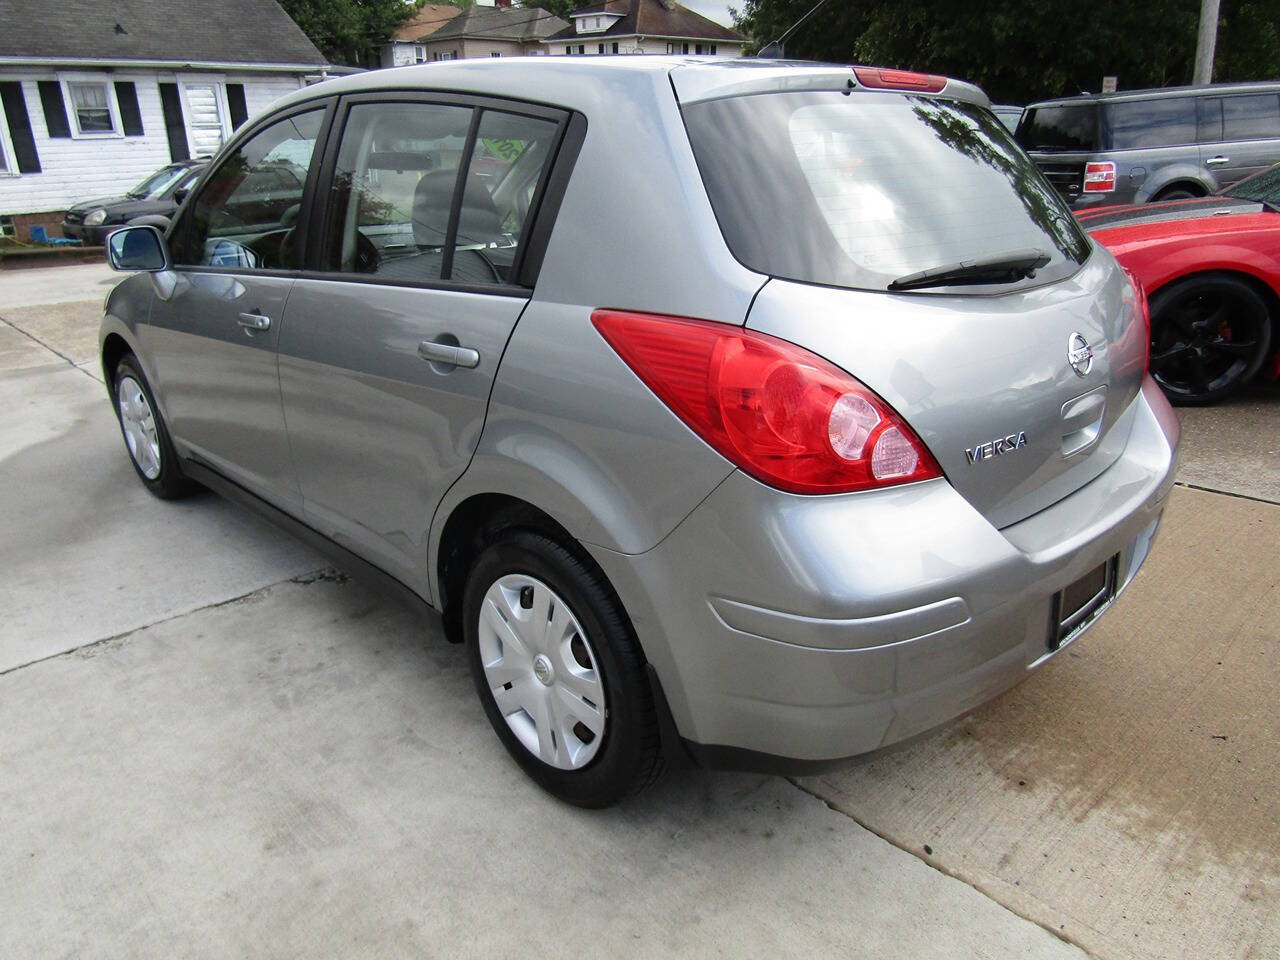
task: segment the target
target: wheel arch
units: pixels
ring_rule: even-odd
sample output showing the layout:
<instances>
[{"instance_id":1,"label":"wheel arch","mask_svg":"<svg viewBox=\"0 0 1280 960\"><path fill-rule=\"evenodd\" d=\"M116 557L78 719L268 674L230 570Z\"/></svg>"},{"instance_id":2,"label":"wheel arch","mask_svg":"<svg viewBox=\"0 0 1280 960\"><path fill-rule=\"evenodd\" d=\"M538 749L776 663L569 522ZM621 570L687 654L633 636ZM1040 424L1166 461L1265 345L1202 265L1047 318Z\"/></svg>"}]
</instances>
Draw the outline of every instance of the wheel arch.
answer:
<instances>
[{"instance_id":1,"label":"wheel arch","mask_svg":"<svg viewBox=\"0 0 1280 960\"><path fill-rule=\"evenodd\" d=\"M1166 194L1171 191L1181 189L1187 190L1197 197L1203 197L1208 195L1210 189L1201 181L1184 177L1179 178L1163 184L1153 192L1150 202L1158 202Z\"/></svg>"},{"instance_id":2,"label":"wheel arch","mask_svg":"<svg viewBox=\"0 0 1280 960\"><path fill-rule=\"evenodd\" d=\"M472 494L454 504L441 524L433 525L433 539L436 543L432 568L434 602L441 613L446 636L452 642L462 642L461 608L467 573L484 547L501 533L517 530L526 530L541 533L554 540L594 570L612 590L607 577L588 552L566 527L545 511L527 500L511 494L490 491Z\"/></svg>"},{"instance_id":3,"label":"wheel arch","mask_svg":"<svg viewBox=\"0 0 1280 960\"><path fill-rule=\"evenodd\" d=\"M1247 284L1260 295L1269 308L1269 318L1274 331L1280 322L1280 291L1264 275L1245 269L1235 268L1215 267L1207 269L1186 269L1166 278L1156 287L1148 291L1148 297L1155 297L1174 284L1191 279L1223 277L1242 281Z\"/></svg>"}]
</instances>

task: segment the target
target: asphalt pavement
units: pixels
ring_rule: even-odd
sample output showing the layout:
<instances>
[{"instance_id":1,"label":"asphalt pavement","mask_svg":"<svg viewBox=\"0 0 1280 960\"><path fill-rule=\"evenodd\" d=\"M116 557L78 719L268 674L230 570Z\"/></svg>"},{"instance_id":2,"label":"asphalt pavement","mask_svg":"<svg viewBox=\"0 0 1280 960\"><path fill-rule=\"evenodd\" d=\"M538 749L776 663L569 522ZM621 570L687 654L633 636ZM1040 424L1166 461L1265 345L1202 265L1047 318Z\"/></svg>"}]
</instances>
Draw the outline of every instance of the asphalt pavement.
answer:
<instances>
[{"instance_id":1,"label":"asphalt pavement","mask_svg":"<svg viewBox=\"0 0 1280 960\"><path fill-rule=\"evenodd\" d=\"M112 276L98 266L0 272L0 399L17 414L0 427L0 611L0 957L734 956L1029 957L1263 957L1280 955L1280 839L1276 795L1280 734L1275 709L1280 513L1280 392L1267 386L1232 406L1187 413L1182 477L1149 564L1103 623L1029 681L965 719L828 777L800 780L684 771L617 809L587 813L555 803L524 778L492 734L471 688L461 649L445 644L436 623L366 590L298 543L209 494L175 505L154 500L135 482L96 368L96 318Z\"/></svg>"}]
</instances>

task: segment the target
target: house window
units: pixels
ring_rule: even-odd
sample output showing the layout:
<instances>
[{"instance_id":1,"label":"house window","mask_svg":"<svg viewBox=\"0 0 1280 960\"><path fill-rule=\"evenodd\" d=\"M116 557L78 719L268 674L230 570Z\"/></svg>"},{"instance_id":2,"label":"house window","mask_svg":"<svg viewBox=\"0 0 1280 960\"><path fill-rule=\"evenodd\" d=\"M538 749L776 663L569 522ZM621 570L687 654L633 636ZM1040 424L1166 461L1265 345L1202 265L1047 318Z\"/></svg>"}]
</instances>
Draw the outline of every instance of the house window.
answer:
<instances>
[{"instance_id":1,"label":"house window","mask_svg":"<svg viewBox=\"0 0 1280 960\"><path fill-rule=\"evenodd\" d=\"M424 46L415 46L414 51L415 61L418 63L423 63L426 59Z\"/></svg>"},{"instance_id":2,"label":"house window","mask_svg":"<svg viewBox=\"0 0 1280 960\"><path fill-rule=\"evenodd\" d=\"M619 45L617 42L613 42L611 46L612 47L611 52L616 55L619 51Z\"/></svg>"},{"instance_id":3,"label":"house window","mask_svg":"<svg viewBox=\"0 0 1280 960\"><path fill-rule=\"evenodd\" d=\"M696 44L695 51L697 55L702 55L703 51L702 44L698 43L700 44Z\"/></svg>"},{"instance_id":4,"label":"house window","mask_svg":"<svg viewBox=\"0 0 1280 960\"><path fill-rule=\"evenodd\" d=\"M89 136L118 135L118 131L111 88L107 82L95 80L65 80L64 85L67 97L71 105L71 112L75 118L78 136Z\"/></svg>"},{"instance_id":5,"label":"house window","mask_svg":"<svg viewBox=\"0 0 1280 960\"><path fill-rule=\"evenodd\" d=\"M578 47L577 53L580 55L585 55L585 46L581 44Z\"/></svg>"},{"instance_id":6,"label":"house window","mask_svg":"<svg viewBox=\"0 0 1280 960\"><path fill-rule=\"evenodd\" d=\"M605 52L605 46L602 42L598 46L598 54L602 56Z\"/></svg>"},{"instance_id":7,"label":"house window","mask_svg":"<svg viewBox=\"0 0 1280 960\"><path fill-rule=\"evenodd\" d=\"M493 58L499 58L503 55L498 51L491 51L490 55L492 59Z\"/></svg>"},{"instance_id":8,"label":"house window","mask_svg":"<svg viewBox=\"0 0 1280 960\"><path fill-rule=\"evenodd\" d=\"M14 155L9 139L9 129L7 119L5 114L3 102L0 102L0 176L17 174L17 169L12 159ZM0 233L3 236L13 236L12 232L6 234Z\"/></svg>"},{"instance_id":9,"label":"house window","mask_svg":"<svg viewBox=\"0 0 1280 960\"><path fill-rule=\"evenodd\" d=\"M709 48L709 53L713 56L717 54L717 44L711 44Z\"/></svg>"},{"instance_id":10,"label":"house window","mask_svg":"<svg viewBox=\"0 0 1280 960\"><path fill-rule=\"evenodd\" d=\"M565 55L572 55L572 48L570 45L566 45L565 50Z\"/></svg>"}]
</instances>

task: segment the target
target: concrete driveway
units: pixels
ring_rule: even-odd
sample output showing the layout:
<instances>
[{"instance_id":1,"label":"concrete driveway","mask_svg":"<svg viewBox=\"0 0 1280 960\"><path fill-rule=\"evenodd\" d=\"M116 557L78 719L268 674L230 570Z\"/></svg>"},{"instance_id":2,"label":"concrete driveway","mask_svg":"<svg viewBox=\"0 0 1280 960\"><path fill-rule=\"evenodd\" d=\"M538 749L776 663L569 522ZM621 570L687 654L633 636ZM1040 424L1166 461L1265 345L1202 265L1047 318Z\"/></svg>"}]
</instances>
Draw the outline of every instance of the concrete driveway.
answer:
<instances>
[{"instance_id":1,"label":"concrete driveway","mask_svg":"<svg viewBox=\"0 0 1280 960\"><path fill-rule=\"evenodd\" d=\"M793 783L778 778L683 772L616 810L589 813L559 805L534 788L505 756L475 700L461 650L443 642L438 627L331 570L309 550L211 495L172 505L151 499L134 480L92 358L106 270L76 267L0 274L0 398L17 414L0 426L0 731L0 957L712 956L1043 957L1108 957L1259 957L1280 955L1280 828L1275 801L1280 739L1275 703L1280 511L1275 501L1280 395L1263 390L1237 448L1202 450L1239 413L1198 410L1188 425L1187 468L1205 490L1176 490L1152 561L1106 621L1034 679L964 720L836 775ZM1243 477L1222 466L1234 458L1253 465Z\"/></svg>"}]
</instances>

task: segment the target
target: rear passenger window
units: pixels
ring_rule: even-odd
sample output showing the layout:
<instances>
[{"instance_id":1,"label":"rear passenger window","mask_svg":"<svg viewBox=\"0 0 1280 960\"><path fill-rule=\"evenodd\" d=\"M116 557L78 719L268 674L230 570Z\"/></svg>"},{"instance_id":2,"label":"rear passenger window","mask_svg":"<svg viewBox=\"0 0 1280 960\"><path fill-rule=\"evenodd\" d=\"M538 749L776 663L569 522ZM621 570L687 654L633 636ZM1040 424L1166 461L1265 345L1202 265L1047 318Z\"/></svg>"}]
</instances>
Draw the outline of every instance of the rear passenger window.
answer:
<instances>
[{"instance_id":1,"label":"rear passenger window","mask_svg":"<svg viewBox=\"0 0 1280 960\"><path fill-rule=\"evenodd\" d=\"M430 282L444 279L476 284L510 283L521 236L558 128L553 122L489 110L482 111L471 151L467 149L474 112L471 107L418 103L355 104L349 112L337 158L330 195L326 270L362 275L390 282Z\"/></svg>"},{"instance_id":2,"label":"rear passenger window","mask_svg":"<svg viewBox=\"0 0 1280 960\"><path fill-rule=\"evenodd\" d=\"M1223 139L1228 141L1276 138L1280 138L1280 94L1270 93L1222 97Z\"/></svg>"},{"instance_id":3,"label":"rear passenger window","mask_svg":"<svg viewBox=\"0 0 1280 960\"><path fill-rule=\"evenodd\" d=\"M1111 149L1129 149L1194 144L1197 140L1197 118L1194 98L1157 98L1152 100L1109 103L1106 109Z\"/></svg>"},{"instance_id":4,"label":"rear passenger window","mask_svg":"<svg viewBox=\"0 0 1280 960\"><path fill-rule=\"evenodd\" d=\"M511 273L522 233L558 127L550 121L486 110L482 115L474 150L468 169L452 264L451 279L471 283L499 283L514 282Z\"/></svg>"},{"instance_id":5,"label":"rear passenger window","mask_svg":"<svg viewBox=\"0 0 1280 960\"><path fill-rule=\"evenodd\" d=\"M473 112L469 107L430 104L390 103L353 105L348 115L332 181L329 209L333 224L326 267L337 272L373 275L390 280L428 281L441 279L452 198Z\"/></svg>"}]
</instances>

